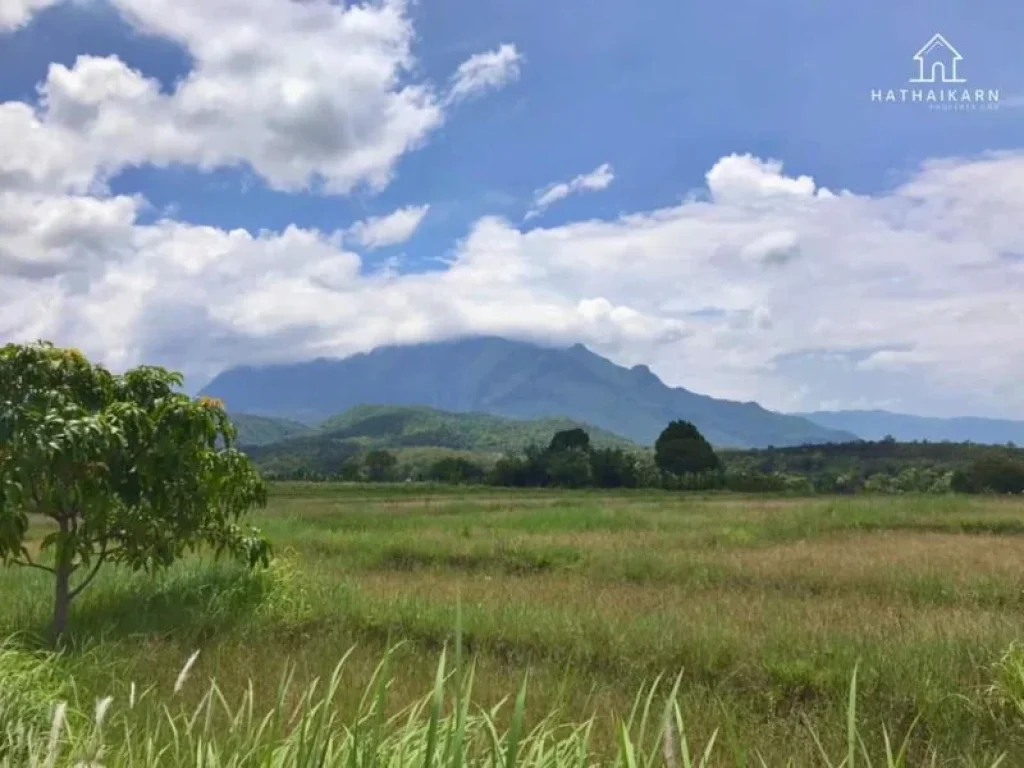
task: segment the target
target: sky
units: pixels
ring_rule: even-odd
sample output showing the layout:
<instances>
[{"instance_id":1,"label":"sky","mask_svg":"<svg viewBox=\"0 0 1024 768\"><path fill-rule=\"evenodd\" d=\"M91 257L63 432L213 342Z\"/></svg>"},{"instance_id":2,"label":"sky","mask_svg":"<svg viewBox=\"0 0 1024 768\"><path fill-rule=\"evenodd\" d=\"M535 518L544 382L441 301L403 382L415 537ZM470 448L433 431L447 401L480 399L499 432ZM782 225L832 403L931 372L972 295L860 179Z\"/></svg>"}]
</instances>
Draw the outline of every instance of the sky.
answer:
<instances>
[{"instance_id":1,"label":"sky","mask_svg":"<svg viewBox=\"0 0 1024 768\"><path fill-rule=\"evenodd\" d=\"M45 339L78 349L118 371L144 362L183 371L193 391L226 367L349 355L383 345L487 334L567 346L579 342L623 365L646 364L670 385L786 411L874 407L925 415L1024 416L1024 68L1019 53L1024 7L1018 0L864 0L858 3L753 0L713 3L516 0L378 0L0 0L0 343ZM939 33L947 44L928 49L924 84L917 53Z\"/></svg>"}]
</instances>

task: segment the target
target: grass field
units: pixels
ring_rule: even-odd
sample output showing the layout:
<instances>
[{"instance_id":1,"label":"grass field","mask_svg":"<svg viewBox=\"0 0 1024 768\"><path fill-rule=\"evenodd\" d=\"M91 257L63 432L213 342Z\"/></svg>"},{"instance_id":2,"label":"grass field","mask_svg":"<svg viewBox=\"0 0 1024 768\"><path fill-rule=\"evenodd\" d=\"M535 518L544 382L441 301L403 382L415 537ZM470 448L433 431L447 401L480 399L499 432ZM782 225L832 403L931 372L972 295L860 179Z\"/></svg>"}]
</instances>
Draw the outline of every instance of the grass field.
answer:
<instances>
[{"instance_id":1,"label":"grass field","mask_svg":"<svg viewBox=\"0 0 1024 768\"><path fill-rule=\"evenodd\" d=\"M52 700L65 695L91 716L93 699L110 694L123 723L199 708L213 678L227 703L251 701L250 721L278 706L300 703L300 691L315 677L327 679L350 648L333 697L341 714L357 711L385 650L392 647L388 712L421 701L433 691L441 651L448 643L447 664L475 657L473 703L487 708L516 695L528 670L523 733L539 723L580 723L594 715L589 745L594 760L625 756L614 718L627 718L642 686L664 675L663 694L679 675L678 708L691 749L715 736L711 765L825 765L822 749L839 765L849 749L848 694L857 667L857 732L876 765L885 765L883 724L896 743L912 728L908 765L990 765L1002 753L1007 766L1024 765L1024 654L1013 649L1024 628L1024 506L1019 500L954 497L863 497L795 499L629 492L618 493L277 485L259 522L274 542L279 557L271 571L254 575L203 559L190 560L157 577L109 570L79 599L73 612L74 648L36 670L33 635L46 627L51 585L36 572L0 570L0 636L16 635L0 655L0 690L19 690L0 699L0 726L23 716L46 736ZM511 700L492 717L499 732L518 729ZM174 690L184 660L199 649L188 679ZM210 733L230 730L224 713L211 715ZM130 712L131 686L151 692ZM294 682L284 694L278 684L290 663ZM452 644L458 613L459 650ZM429 732L429 707L420 714ZM106 734L112 744L129 737Z\"/></svg>"}]
</instances>

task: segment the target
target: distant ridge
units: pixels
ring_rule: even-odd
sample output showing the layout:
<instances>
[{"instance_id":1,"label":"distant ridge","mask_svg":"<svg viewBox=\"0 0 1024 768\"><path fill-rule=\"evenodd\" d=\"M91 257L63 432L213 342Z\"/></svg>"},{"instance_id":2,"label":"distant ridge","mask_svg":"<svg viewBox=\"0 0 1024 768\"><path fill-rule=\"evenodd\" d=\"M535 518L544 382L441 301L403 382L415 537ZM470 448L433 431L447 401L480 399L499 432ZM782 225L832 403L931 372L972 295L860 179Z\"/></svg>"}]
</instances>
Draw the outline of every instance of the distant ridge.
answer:
<instances>
[{"instance_id":1,"label":"distant ridge","mask_svg":"<svg viewBox=\"0 0 1024 768\"><path fill-rule=\"evenodd\" d=\"M889 435L900 441L930 441L971 442L997 445L1012 442L1018 445L1024 445L1024 421L1005 420L973 417L954 417L946 418L918 416L894 413L882 410L847 410L843 411L826 411L797 414L827 428L850 431L867 440L879 440Z\"/></svg>"},{"instance_id":2,"label":"distant ridge","mask_svg":"<svg viewBox=\"0 0 1024 768\"><path fill-rule=\"evenodd\" d=\"M557 431L579 427L587 430L593 446L637 449L636 444L605 430L567 419L518 420L481 413L450 413L423 406L373 406L361 405L328 420L316 429L305 427L304 433L270 443L246 443L248 437L239 429L239 448L252 457L260 468L271 473L292 472L303 469L329 473L338 471L345 461L369 450L386 449L404 457L416 454L436 458L459 455L485 461L497 459L500 455L521 451L530 445L546 446ZM236 424L250 420L246 414L232 415ZM276 420L263 418L264 423Z\"/></svg>"},{"instance_id":3,"label":"distant ridge","mask_svg":"<svg viewBox=\"0 0 1024 768\"><path fill-rule=\"evenodd\" d=\"M384 348L338 360L319 359L303 363L233 368L218 375L201 393L223 399L231 412L286 418L312 426L359 404L398 405L423 405L454 413L478 412L520 419L566 418L591 424L643 444L651 445L664 426L673 419L691 420L713 444L725 447L760 447L848 441L856 438L850 433L821 426L804 418L768 411L757 404L722 400L667 386L645 366L621 367L578 344L568 348L556 348L492 337L476 337L452 341Z\"/></svg>"}]
</instances>

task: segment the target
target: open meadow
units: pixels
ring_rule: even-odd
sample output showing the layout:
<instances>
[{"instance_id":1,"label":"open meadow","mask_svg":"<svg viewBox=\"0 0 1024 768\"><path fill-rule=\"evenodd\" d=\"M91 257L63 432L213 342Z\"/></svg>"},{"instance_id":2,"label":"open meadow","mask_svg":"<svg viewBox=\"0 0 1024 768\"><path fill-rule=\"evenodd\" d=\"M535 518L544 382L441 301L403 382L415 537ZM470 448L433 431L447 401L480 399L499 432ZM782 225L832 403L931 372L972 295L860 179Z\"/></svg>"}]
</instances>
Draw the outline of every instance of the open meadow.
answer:
<instances>
[{"instance_id":1,"label":"open meadow","mask_svg":"<svg viewBox=\"0 0 1024 768\"><path fill-rule=\"evenodd\" d=\"M269 570L252 572L196 556L157 576L107 569L73 606L70 649L42 670L32 666L51 611L52 582L26 568L0 570L0 635L12 637L0 658L0 717L36 726L45 743L56 698L70 698L84 734L97 697L112 695L105 765L150 765L138 754L129 760L118 744L140 738L131 725L179 711L208 710L207 737L231 732L224 710L251 703L248 721L302 704L301 691L319 676L325 684L346 652L334 698L342 722L369 706L362 700L387 649L391 648L387 713L429 698L443 649L453 689L474 659L473 703L487 708L508 699L493 718L499 733L519 728L513 701L527 672L523 734L550 715L545 727L595 720L589 737L590 761L626 756L615 718L627 719L643 686L663 677L651 707L652 732L659 726L665 696L679 678L676 699L690 749L699 752L714 734L711 766L827 765L822 750L838 766L850 749L849 692L856 666L857 765L886 765L884 725L896 751L910 730L909 765L990 765L1003 753L1006 766L1024 765L1024 653L1014 649L1024 630L1024 507L1020 500L961 496L796 498L639 492L586 492L395 486L279 484L257 521L275 545L276 559ZM666 738L639 738L640 707L631 730L639 751L659 759ZM572 762L525 741L539 765ZM192 759L165 753L166 764L265 764ZM228 704L204 710L212 678ZM186 677L178 675L193 651L200 651ZM282 692L281 677L290 666L293 682ZM429 732L429 707L420 714Z\"/></svg>"}]
</instances>

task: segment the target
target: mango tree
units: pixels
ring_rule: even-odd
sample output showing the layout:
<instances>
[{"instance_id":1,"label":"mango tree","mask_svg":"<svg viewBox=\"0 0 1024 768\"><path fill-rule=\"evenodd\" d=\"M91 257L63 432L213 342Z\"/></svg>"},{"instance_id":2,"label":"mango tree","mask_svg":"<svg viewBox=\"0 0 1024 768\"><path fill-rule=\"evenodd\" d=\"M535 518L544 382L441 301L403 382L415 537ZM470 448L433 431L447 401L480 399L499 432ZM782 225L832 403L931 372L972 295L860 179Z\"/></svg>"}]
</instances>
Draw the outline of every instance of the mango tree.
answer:
<instances>
[{"instance_id":1,"label":"mango tree","mask_svg":"<svg viewBox=\"0 0 1024 768\"><path fill-rule=\"evenodd\" d=\"M87 360L80 352L41 342L30 345L9 344L0 348L0 559L6 564L41 570L53 576L54 590L52 631L57 638L66 631L70 604L92 582L106 562L146 571L168 566L188 552L207 546L217 554L231 554L254 566L268 563L271 548L256 528L241 526L242 515L266 503L266 487L246 456L233 447L235 431L219 401L193 398L181 393L182 376L161 368L142 366L117 375ZM32 523L45 524L41 541L28 542Z\"/></svg>"}]
</instances>

